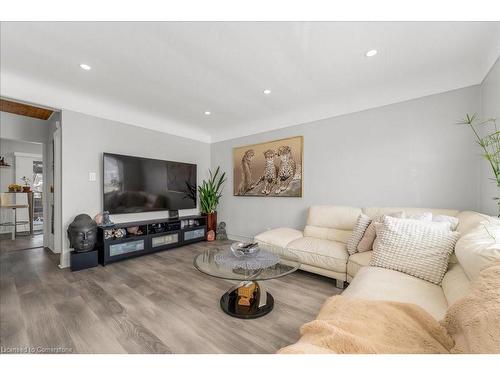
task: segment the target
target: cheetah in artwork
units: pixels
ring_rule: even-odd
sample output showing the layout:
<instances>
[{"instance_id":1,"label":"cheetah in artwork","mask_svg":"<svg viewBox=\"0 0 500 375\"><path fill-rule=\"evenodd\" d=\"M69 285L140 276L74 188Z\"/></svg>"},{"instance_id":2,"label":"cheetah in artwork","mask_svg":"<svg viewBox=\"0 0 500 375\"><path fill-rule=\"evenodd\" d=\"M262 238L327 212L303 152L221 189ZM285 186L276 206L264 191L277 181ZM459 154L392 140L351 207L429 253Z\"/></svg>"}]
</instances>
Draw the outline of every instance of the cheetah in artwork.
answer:
<instances>
[{"instance_id":1,"label":"cheetah in artwork","mask_svg":"<svg viewBox=\"0 0 500 375\"><path fill-rule=\"evenodd\" d=\"M262 190L262 194L268 195L272 192L273 187L276 183L278 173L278 169L275 163L274 159L276 155L275 151L271 149L264 152L265 159L265 166L264 173L260 180L260 181L264 180L264 186Z\"/></svg>"},{"instance_id":2,"label":"cheetah in artwork","mask_svg":"<svg viewBox=\"0 0 500 375\"><path fill-rule=\"evenodd\" d=\"M252 180L252 175L251 162L255 154L254 149L250 149L245 152L241 162L241 182L239 186L238 193L239 195L243 195L247 193L247 192L255 187L255 183Z\"/></svg>"},{"instance_id":3,"label":"cheetah in artwork","mask_svg":"<svg viewBox=\"0 0 500 375\"><path fill-rule=\"evenodd\" d=\"M291 153L291 149L288 145L283 145L278 148L277 154L280 160L279 169L278 167L277 185L275 190L275 194L279 194L287 189L290 183L294 177L296 172L296 163L293 158Z\"/></svg>"}]
</instances>

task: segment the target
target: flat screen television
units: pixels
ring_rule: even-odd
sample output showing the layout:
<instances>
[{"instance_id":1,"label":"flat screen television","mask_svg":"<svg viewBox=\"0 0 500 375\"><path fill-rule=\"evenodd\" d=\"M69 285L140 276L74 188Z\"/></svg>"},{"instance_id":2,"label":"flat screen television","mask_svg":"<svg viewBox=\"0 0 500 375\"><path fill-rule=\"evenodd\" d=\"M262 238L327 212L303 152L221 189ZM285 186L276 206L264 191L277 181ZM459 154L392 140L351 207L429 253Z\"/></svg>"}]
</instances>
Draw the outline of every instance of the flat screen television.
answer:
<instances>
[{"instance_id":1,"label":"flat screen television","mask_svg":"<svg viewBox=\"0 0 500 375\"><path fill-rule=\"evenodd\" d=\"M197 166L193 164L136 157L107 153L103 154L103 205L104 211L108 211L112 214L132 213L169 210L189 209L196 207L197 193Z\"/></svg>"}]
</instances>

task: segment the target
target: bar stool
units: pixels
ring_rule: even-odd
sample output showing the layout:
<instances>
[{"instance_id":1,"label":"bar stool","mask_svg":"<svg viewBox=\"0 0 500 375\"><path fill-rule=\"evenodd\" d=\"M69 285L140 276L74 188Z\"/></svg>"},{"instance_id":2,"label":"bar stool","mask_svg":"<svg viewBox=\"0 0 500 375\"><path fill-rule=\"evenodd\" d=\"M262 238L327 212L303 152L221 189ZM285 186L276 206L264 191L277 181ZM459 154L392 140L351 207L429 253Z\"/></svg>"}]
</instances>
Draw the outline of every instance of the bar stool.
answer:
<instances>
[{"instance_id":1,"label":"bar stool","mask_svg":"<svg viewBox=\"0 0 500 375\"><path fill-rule=\"evenodd\" d=\"M12 197L15 195L12 193L0 193L0 209L8 209L12 210L13 220L12 222L8 222L0 223L0 226L13 226L12 233L12 240L16 240L17 225L25 225L29 224L29 221L17 221L17 210L24 208L29 209L29 206L25 204L18 204L12 203Z\"/></svg>"}]
</instances>

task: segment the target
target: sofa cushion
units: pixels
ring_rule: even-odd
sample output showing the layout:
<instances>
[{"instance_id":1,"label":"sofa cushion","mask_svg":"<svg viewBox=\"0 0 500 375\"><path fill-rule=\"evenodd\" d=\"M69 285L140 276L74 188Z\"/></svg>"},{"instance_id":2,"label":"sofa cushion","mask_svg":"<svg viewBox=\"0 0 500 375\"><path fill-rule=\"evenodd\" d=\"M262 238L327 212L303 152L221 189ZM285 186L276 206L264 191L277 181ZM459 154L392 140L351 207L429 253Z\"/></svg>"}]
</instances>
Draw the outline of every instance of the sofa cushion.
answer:
<instances>
[{"instance_id":1,"label":"sofa cushion","mask_svg":"<svg viewBox=\"0 0 500 375\"><path fill-rule=\"evenodd\" d=\"M360 269L343 294L347 296L372 300L383 300L410 303L416 304L428 312L438 320L444 316L448 306L443 290L440 286L400 272L377 267L366 266Z\"/></svg>"},{"instance_id":2,"label":"sofa cushion","mask_svg":"<svg viewBox=\"0 0 500 375\"><path fill-rule=\"evenodd\" d=\"M304 229L304 236L308 237L312 237L321 239L341 242L346 244L351 237L352 231L335 229L333 228L320 227L316 226L306 225Z\"/></svg>"},{"instance_id":3,"label":"sofa cushion","mask_svg":"<svg viewBox=\"0 0 500 375\"><path fill-rule=\"evenodd\" d=\"M319 227L333 228L335 229L347 231L352 231L356 223L358 217L361 213L361 209L359 208L344 206L311 206L308 213L307 225Z\"/></svg>"},{"instance_id":4,"label":"sofa cushion","mask_svg":"<svg viewBox=\"0 0 500 375\"><path fill-rule=\"evenodd\" d=\"M261 245L265 247L273 247L284 248L291 242L299 238L303 237L303 233L298 230L290 228L277 228L259 234L255 236L255 241Z\"/></svg>"},{"instance_id":5,"label":"sofa cushion","mask_svg":"<svg viewBox=\"0 0 500 375\"><path fill-rule=\"evenodd\" d=\"M459 223L456 230L463 236L471 230L475 229L481 222L486 220L490 217L476 212L470 211L463 211L458 214Z\"/></svg>"},{"instance_id":6,"label":"sofa cushion","mask_svg":"<svg viewBox=\"0 0 500 375\"><path fill-rule=\"evenodd\" d=\"M347 272L352 278L356 275L360 268L361 268L370 264L369 263L371 259L373 251L366 251L368 252L356 253L354 254L349 257L347 265Z\"/></svg>"},{"instance_id":7,"label":"sofa cushion","mask_svg":"<svg viewBox=\"0 0 500 375\"><path fill-rule=\"evenodd\" d=\"M311 206L308 215L307 224L304 230L304 236L347 243L350 237L358 217L361 213L361 209L352 207L342 206Z\"/></svg>"},{"instance_id":8,"label":"sofa cushion","mask_svg":"<svg viewBox=\"0 0 500 375\"><path fill-rule=\"evenodd\" d=\"M460 264L471 281L476 278L481 270L500 258L500 220L492 218L488 221L483 221L473 229L460 238L455 247L455 252Z\"/></svg>"},{"instance_id":9,"label":"sofa cushion","mask_svg":"<svg viewBox=\"0 0 500 375\"><path fill-rule=\"evenodd\" d=\"M444 276L442 282L442 287L449 306L455 303L459 299L467 295L471 289L470 282L465 272L460 264L451 264L448 270Z\"/></svg>"},{"instance_id":10,"label":"sofa cushion","mask_svg":"<svg viewBox=\"0 0 500 375\"><path fill-rule=\"evenodd\" d=\"M287 249L291 251L297 255L302 263L339 272L346 272L346 268L348 256L346 244L340 242L321 239L306 236L293 241L287 245Z\"/></svg>"}]
</instances>

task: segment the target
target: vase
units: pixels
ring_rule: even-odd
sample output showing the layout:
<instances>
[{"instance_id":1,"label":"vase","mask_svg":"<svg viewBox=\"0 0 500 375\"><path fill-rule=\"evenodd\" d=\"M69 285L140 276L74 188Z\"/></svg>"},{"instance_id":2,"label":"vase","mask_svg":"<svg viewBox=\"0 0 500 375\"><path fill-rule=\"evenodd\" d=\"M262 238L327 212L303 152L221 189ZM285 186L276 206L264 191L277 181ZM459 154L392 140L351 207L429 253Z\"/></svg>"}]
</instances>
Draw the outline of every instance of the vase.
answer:
<instances>
[{"instance_id":1,"label":"vase","mask_svg":"<svg viewBox=\"0 0 500 375\"><path fill-rule=\"evenodd\" d=\"M206 214L202 214L207 217L207 232L211 230L213 230L215 233L217 226L217 212L213 212L213 213Z\"/></svg>"},{"instance_id":2,"label":"vase","mask_svg":"<svg viewBox=\"0 0 500 375\"><path fill-rule=\"evenodd\" d=\"M22 189L23 192L29 192L31 191L31 187L29 186L23 186Z\"/></svg>"}]
</instances>

